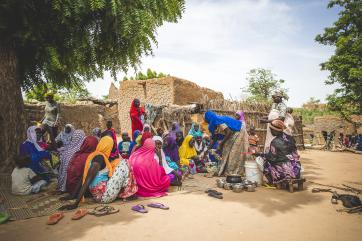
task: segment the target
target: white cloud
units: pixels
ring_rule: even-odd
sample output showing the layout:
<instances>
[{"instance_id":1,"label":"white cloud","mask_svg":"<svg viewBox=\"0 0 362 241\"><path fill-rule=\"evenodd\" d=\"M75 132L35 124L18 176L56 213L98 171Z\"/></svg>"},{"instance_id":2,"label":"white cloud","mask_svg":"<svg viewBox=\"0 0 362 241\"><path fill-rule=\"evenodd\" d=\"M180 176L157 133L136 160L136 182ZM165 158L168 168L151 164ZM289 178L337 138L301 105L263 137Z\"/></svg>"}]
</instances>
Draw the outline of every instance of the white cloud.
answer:
<instances>
[{"instance_id":1,"label":"white cloud","mask_svg":"<svg viewBox=\"0 0 362 241\"><path fill-rule=\"evenodd\" d=\"M245 77L247 72L252 68L261 67L270 69L281 78L285 79L291 97L289 103L293 106L301 105L305 100L312 96L323 99L326 95L332 91L332 87L325 87L324 83L327 73L319 71L319 64L331 56L332 50L321 46L314 42L314 36L310 36L310 41L302 41L305 37L307 27L301 18L296 14L298 6L288 5L289 1L247 0L234 1L230 0L223 1L211 0L207 1L189 0L186 6L186 11L179 23L175 24L166 24L158 30L158 47L154 52L154 57L145 57L141 66L143 70L149 68L193 81L203 86L222 91L226 97L230 95L239 96L241 92L240 88L246 85ZM102 80L88 84L90 91L98 96L107 93L111 79L109 75Z\"/></svg>"}]
</instances>

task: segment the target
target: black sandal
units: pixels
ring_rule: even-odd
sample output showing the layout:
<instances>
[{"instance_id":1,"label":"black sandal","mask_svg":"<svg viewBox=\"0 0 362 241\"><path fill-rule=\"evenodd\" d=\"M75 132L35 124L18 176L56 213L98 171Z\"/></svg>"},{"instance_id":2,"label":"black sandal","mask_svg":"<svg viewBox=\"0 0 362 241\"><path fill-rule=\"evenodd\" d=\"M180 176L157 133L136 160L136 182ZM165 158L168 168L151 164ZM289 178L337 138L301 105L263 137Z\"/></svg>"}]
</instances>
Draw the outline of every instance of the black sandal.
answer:
<instances>
[{"instance_id":1,"label":"black sandal","mask_svg":"<svg viewBox=\"0 0 362 241\"><path fill-rule=\"evenodd\" d=\"M208 195L208 196L213 197L219 199L223 199L223 196L221 195L217 195L217 194L213 192L209 192Z\"/></svg>"},{"instance_id":2,"label":"black sandal","mask_svg":"<svg viewBox=\"0 0 362 241\"><path fill-rule=\"evenodd\" d=\"M224 194L213 189L208 189L204 192L207 193L213 193L217 195L222 195Z\"/></svg>"}]
</instances>

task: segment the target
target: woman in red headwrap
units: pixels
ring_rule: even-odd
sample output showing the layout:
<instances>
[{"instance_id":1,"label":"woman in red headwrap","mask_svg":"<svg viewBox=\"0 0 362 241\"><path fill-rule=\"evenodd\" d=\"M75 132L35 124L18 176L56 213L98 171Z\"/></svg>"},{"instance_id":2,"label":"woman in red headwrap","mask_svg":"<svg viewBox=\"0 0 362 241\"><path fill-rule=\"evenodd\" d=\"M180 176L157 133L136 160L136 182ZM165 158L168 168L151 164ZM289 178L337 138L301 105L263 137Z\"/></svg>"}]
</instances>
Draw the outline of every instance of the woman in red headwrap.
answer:
<instances>
[{"instance_id":1,"label":"woman in red headwrap","mask_svg":"<svg viewBox=\"0 0 362 241\"><path fill-rule=\"evenodd\" d=\"M138 99L134 99L131 105L130 112L130 116L132 124L132 132L133 134L136 130L143 131L143 127L145 116L145 112L144 108L140 106L140 102Z\"/></svg>"}]
</instances>

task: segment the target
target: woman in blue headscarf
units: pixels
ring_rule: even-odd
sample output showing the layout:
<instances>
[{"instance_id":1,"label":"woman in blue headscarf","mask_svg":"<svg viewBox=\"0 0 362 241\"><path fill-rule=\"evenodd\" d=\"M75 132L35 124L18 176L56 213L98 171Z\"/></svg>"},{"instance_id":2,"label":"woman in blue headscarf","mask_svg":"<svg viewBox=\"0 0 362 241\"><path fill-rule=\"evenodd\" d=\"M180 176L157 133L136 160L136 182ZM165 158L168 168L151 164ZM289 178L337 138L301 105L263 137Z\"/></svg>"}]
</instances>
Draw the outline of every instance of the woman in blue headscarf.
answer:
<instances>
[{"instance_id":1,"label":"woman in blue headscarf","mask_svg":"<svg viewBox=\"0 0 362 241\"><path fill-rule=\"evenodd\" d=\"M192 135L194 138L198 137L202 137L203 135L203 133L200 128L199 124L195 123L192 123L191 129L190 130L188 134L188 135Z\"/></svg>"},{"instance_id":2,"label":"woman in blue headscarf","mask_svg":"<svg viewBox=\"0 0 362 241\"><path fill-rule=\"evenodd\" d=\"M227 116L220 116L215 113L211 111L207 111L204 116L204 120L208 123L208 128L212 136L212 140L210 144L211 148L215 142L220 141L218 147L218 151L222 154L218 166L218 175L242 174L244 170L244 163L247 158L248 142L248 136L244 126L243 126L241 121L235 119ZM222 141L220 137L220 136L223 136Z\"/></svg>"}]
</instances>

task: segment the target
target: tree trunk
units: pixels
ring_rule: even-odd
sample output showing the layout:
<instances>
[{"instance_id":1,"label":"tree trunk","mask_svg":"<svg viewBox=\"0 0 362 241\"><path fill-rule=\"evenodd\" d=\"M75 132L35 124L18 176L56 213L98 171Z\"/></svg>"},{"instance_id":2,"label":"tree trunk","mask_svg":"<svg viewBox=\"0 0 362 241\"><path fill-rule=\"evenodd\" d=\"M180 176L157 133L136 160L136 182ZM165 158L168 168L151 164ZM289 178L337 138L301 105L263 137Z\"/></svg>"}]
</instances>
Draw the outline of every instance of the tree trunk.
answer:
<instances>
[{"instance_id":1,"label":"tree trunk","mask_svg":"<svg viewBox=\"0 0 362 241\"><path fill-rule=\"evenodd\" d=\"M20 143L24 141L25 133L24 108L18 69L18 63L15 49L10 45L0 43L0 132L1 130L0 139L0 173L10 173L14 165L14 157L18 152Z\"/></svg>"}]
</instances>

